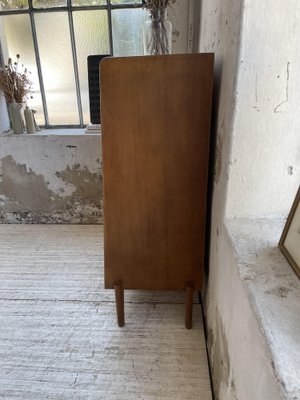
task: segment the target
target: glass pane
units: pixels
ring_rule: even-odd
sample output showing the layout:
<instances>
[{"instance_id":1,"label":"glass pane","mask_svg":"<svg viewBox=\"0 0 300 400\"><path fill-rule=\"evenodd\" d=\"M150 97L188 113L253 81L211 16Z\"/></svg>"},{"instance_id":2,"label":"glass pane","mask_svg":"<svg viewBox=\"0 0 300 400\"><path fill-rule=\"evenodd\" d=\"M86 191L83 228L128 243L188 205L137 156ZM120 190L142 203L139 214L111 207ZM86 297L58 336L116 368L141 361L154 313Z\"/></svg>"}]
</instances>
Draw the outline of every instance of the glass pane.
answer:
<instances>
[{"instance_id":1,"label":"glass pane","mask_svg":"<svg viewBox=\"0 0 300 400\"><path fill-rule=\"evenodd\" d=\"M42 8L59 7L66 6L67 4L67 0L33 0L32 5L36 8Z\"/></svg>"},{"instance_id":2,"label":"glass pane","mask_svg":"<svg viewBox=\"0 0 300 400\"><path fill-rule=\"evenodd\" d=\"M109 40L108 27L107 12L101 10L95 11L78 11L73 13L74 29L75 33L77 54L81 95L84 117L84 123L90 123L89 110L88 76L87 69L87 56L92 55L109 54Z\"/></svg>"},{"instance_id":3,"label":"glass pane","mask_svg":"<svg viewBox=\"0 0 300 400\"><path fill-rule=\"evenodd\" d=\"M143 55L143 39L142 35L144 22L147 17L147 12L141 9L122 9L118 10L113 10L112 14L113 41L114 53L115 56L120 56Z\"/></svg>"},{"instance_id":4,"label":"glass pane","mask_svg":"<svg viewBox=\"0 0 300 400\"><path fill-rule=\"evenodd\" d=\"M72 5L75 6L91 6L95 5L97 6L101 5L105 5L107 4L106 0L72 0Z\"/></svg>"},{"instance_id":5,"label":"glass pane","mask_svg":"<svg viewBox=\"0 0 300 400\"><path fill-rule=\"evenodd\" d=\"M9 10L15 10L24 9L28 9L28 0L0 0L0 11Z\"/></svg>"},{"instance_id":6,"label":"glass pane","mask_svg":"<svg viewBox=\"0 0 300 400\"><path fill-rule=\"evenodd\" d=\"M111 0L111 4L140 4L143 2L140 0Z\"/></svg>"},{"instance_id":7,"label":"glass pane","mask_svg":"<svg viewBox=\"0 0 300 400\"><path fill-rule=\"evenodd\" d=\"M79 120L76 93L74 73L71 48L68 20L68 16L66 12L53 12L51 13L41 13L35 15L36 26L45 90L49 116L49 123L53 125L68 124L78 124Z\"/></svg>"},{"instance_id":8,"label":"glass pane","mask_svg":"<svg viewBox=\"0 0 300 400\"><path fill-rule=\"evenodd\" d=\"M28 99L28 105L37 111L36 116L37 123L44 126L44 118L39 83L32 38L30 20L28 15L10 15L8 16L4 16L0 18L0 23L3 27L1 39L5 61L7 62L8 57L12 58L15 62L16 58L16 54L20 54L20 61L30 72L30 78L33 83L32 90L32 99Z\"/></svg>"}]
</instances>

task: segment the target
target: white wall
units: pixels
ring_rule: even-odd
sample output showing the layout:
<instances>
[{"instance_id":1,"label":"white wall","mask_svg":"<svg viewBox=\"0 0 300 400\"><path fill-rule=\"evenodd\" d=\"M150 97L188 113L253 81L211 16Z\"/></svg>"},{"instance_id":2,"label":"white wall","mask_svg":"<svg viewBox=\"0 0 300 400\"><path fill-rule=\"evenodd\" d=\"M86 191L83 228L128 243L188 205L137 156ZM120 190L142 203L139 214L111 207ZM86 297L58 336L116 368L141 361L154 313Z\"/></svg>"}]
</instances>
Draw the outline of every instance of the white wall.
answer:
<instances>
[{"instance_id":1,"label":"white wall","mask_svg":"<svg viewBox=\"0 0 300 400\"><path fill-rule=\"evenodd\" d=\"M0 133L8 129L10 125L7 111L6 104L4 96L0 93ZM2 57L3 60L7 59L7 50L5 46L4 47L2 43L0 43L0 62ZM3 27L0 20L0 37L2 37L3 33Z\"/></svg>"},{"instance_id":2,"label":"white wall","mask_svg":"<svg viewBox=\"0 0 300 400\"><path fill-rule=\"evenodd\" d=\"M260 2L231 0L202 0L200 39L200 52L215 52L215 82L213 127L212 132L215 136L216 148L213 190L209 275L205 295L205 310L208 332L209 351L216 398L223 400L261 400L282 398L279 380L275 376L272 362L267 356L267 347L248 295L239 277L239 266L235 261L233 245L226 228L226 219L234 218L286 217L288 213L300 181L300 114L298 109L300 102L300 53L299 49L300 5L296 0L286 3L277 0ZM257 370L264 371L256 377Z\"/></svg>"},{"instance_id":3,"label":"white wall","mask_svg":"<svg viewBox=\"0 0 300 400\"><path fill-rule=\"evenodd\" d=\"M194 13L198 8L198 0L176 0L172 6L168 8L168 18L172 24L172 54L180 54L195 51L194 46L194 42L197 42L197 40L193 40L194 33L196 35L198 28L199 20L194 19Z\"/></svg>"},{"instance_id":4,"label":"white wall","mask_svg":"<svg viewBox=\"0 0 300 400\"><path fill-rule=\"evenodd\" d=\"M10 125L6 107L5 99L0 93L0 133L8 129Z\"/></svg>"},{"instance_id":5,"label":"white wall","mask_svg":"<svg viewBox=\"0 0 300 400\"><path fill-rule=\"evenodd\" d=\"M213 118L212 127L214 139L216 140L216 158L214 172L214 189L215 195L213 200L214 204L213 224L217 225L217 220L221 221L224 214L231 144L232 138L232 132L235 114L237 67L240 36L240 31L241 13L242 5L240 0L214 0L210 1L204 0L202 3L202 8L201 13L202 17L200 29L200 52L215 52L214 88L213 111Z\"/></svg>"},{"instance_id":6,"label":"white wall","mask_svg":"<svg viewBox=\"0 0 300 400\"><path fill-rule=\"evenodd\" d=\"M227 185L233 127L235 114L236 88L242 10L243 6L240 0L203 0L201 12L200 35L200 52L215 52L215 58L214 91L212 129L213 141L216 145L211 230L211 245L209 273L207 291L205 298L205 310L208 333L208 343L214 388L217 399L234 399L235 391L233 382L229 356L232 352L231 343L228 343L228 329L225 318L230 314L234 299L233 286L229 281L225 286L221 277L231 276L230 266L231 254L226 248L227 238L224 223L224 217L227 194ZM228 290L232 297L223 302L224 294Z\"/></svg>"},{"instance_id":7,"label":"white wall","mask_svg":"<svg viewBox=\"0 0 300 400\"><path fill-rule=\"evenodd\" d=\"M300 24L300 3L296 0L287 2L268 0L257 3L247 0L244 5L242 39L239 59L236 113L233 132L233 145L229 172L227 213L228 217L287 216L300 181Z\"/></svg>"}]
</instances>

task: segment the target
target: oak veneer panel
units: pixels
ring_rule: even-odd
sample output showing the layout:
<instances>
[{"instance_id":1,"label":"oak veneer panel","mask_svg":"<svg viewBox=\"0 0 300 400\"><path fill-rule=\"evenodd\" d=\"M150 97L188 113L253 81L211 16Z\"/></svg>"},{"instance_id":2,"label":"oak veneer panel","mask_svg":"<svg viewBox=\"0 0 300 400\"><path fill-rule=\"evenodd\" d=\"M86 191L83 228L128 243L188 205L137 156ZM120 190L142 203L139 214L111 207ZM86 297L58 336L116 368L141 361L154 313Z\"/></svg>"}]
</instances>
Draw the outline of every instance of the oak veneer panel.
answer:
<instances>
[{"instance_id":1,"label":"oak veneer panel","mask_svg":"<svg viewBox=\"0 0 300 400\"><path fill-rule=\"evenodd\" d=\"M124 289L185 289L187 282L193 282L195 290L201 288L203 271L209 140L212 88L213 54L194 54L188 55L154 56L104 59L101 63L101 110L103 142L104 194L104 244L105 288L114 288L114 281L121 281Z\"/></svg>"}]
</instances>

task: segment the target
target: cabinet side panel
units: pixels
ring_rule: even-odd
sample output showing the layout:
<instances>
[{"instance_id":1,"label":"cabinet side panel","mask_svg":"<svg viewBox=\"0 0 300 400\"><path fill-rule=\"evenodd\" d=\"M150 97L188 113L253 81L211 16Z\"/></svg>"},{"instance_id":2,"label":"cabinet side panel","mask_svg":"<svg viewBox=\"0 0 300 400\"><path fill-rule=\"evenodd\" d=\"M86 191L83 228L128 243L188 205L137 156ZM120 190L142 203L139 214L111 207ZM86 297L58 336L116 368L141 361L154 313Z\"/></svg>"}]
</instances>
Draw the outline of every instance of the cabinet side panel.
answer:
<instances>
[{"instance_id":1,"label":"cabinet side panel","mask_svg":"<svg viewBox=\"0 0 300 400\"><path fill-rule=\"evenodd\" d=\"M105 286L112 289L114 280L121 280L125 289L184 289L190 280L199 289L202 283L205 231L206 199L212 86L213 54L195 54L190 55L154 56L106 59L101 64L101 110L103 142L104 194L104 212Z\"/></svg>"}]
</instances>

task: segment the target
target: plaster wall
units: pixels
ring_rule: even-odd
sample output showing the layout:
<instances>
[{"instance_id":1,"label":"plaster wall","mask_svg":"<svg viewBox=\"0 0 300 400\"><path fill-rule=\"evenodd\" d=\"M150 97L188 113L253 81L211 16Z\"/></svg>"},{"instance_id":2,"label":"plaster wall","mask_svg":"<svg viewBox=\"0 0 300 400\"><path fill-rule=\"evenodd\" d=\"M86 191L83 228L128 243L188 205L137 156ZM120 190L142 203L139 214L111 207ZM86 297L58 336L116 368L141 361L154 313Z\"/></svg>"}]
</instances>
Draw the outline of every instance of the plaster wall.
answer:
<instances>
[{"instance_id":1,"label":"plaster wall","mask_svg":"<svg viewBox=\"0 0 300 400\"><path fill-rule=\"evenodd\" d=\"M10 125L7 111L6 106L5 99L0 93L0 132L2 132L8 129Z\"/></svg>"},{"instance_id":2,"label":"plaster wall","mask_svg":"<svg viewBox=\"0 0 300 400\"><path fill-rule=\"evenodd\" d=\"M0 133L10 128L10 123L8 113L4 96L0 93ZM7 51L6 44L4 43L0 43L0 62L2 65L4 61L7 57L6 58ZM3 26L0 20L0 37L3 37Z\"/></svg>"},{"instance_id":3,"label":"plaster wall","mask_svg":"<svg viewBox=\"0 0 300 400\"><path fill-rule=\"evenodd\" d=\"M224 223L227 192L227 186L233 125L235 113L236 94L236 86L239 52L239 48L243 2L236 0L203 0L201 10L200 34L199 47L200 52L215 52L214 88L212 129L212 147L215 147L215 158L213 168L213 191L211 221L211 243L208 282L204 290L204 309L206 318L209 356L211 366L214 391L216 399L236 399L236 386L231 358L232 346L228 323L226 318L232 307L232 301L224 301L223 283L221 277L225 270L223 260L227 260L227 272L230 267L231 254L229 249L224 253L228 241L226 236ZM232 283L228 282L226 286L232 288Z\"/></svg>"},{"instance_id":4,"label":"plaster wall","mask_svg":"<svg viewBox=\"0 0 300 400\"><path fill-rule=\"evenodd\" d=\"M88 135L83 133L78 135L44 134L26 135L18 135L8 134L0 136L0 222L5 223L77 223L96 224L102 222L102 160L100 135Z\"/></svg>"},{"instance_id":5,"label":"plaster wall","mask_svg":"<svg viewBox=\"0 0 300 400\"><path fill-rule=\"evenodd\" d=\"M300 115L299 111L300 97L300 22L300 3L296 0L290 1L288 5L281 1L268 0L258 3L248 0L244 2L243 16L242 37L238 67L236 114L233 133L233 144L229 171L227 217L286 217L300 183Z\"/></svg>"},{"instance_id":6,"label":"plaster wall","mask_svg":"<svg viewBox=\"0 0 300 400\"><path fill-rule=\"evenodd\" d=\"M216 232L218 223L222 221L224 216L227 184L230 159L230 153L235 112L235 106L237 95L236 85L237 73L237 66L239 54L240 28L243 3L239 0L215 0L211 1L203 0L202 5L201 14L202 16L200 28L200 52L215 52L214 83L213 110L212 127L212 147L216 146L215 155L215 161L213 171L214 188L213 207L214 211L212 221L212 231Z\"/></svg>"},{"instance_id":7,"label":"plaster wall","mask_svg":"<svg viewBox=\"0 0 300 400\"><path fill-rule=\"evenodd\" d=\"M299 183L299 114L296 109L299 102L299 54L296 36L299 28L299 5L295 0L288 6L276 0L257 3L246 0L240 1L203 0L201 13L200 52L215 52L215 85L213 119L213 141L216 145L214 168L209 273L204 295L204 302L208 335L209 352L216 399L260 400L285 398L298 399L286 392L284 379L278 373L278 366L283 359L279 360L275 370L274 358L270 351L270 344L266 339L266 333L272 338L272 332L254 306L256 279L252 275L253 292L249 293L241 277L240 267L235 248L241 246L237 236L231 237L228 233L227 225L231 219L235 219L238 226L241 217L286 216L288 212ZM275 273L271 268L272 282L279 291L286 276L285 270ZM245 248L243 254L247 254L248 243L246 239L242 244ZM277 257L270 260L271 265L277 263ZM260 296L259 301L264 303L264 296ZM273 255L267 254L263 262ZM271 312L266 318L272 318Z\"/></svg>"},{"instance_id":8,"label":"plaster wall","mask_svg":"<svg viewBox=\"0 0 300 400\"><path fill-rule=\"evenodd\" d=\"M178 54L192 52L197 50L196 45L198 45L199 17L199 0L176 0L168 9L168 19L172 24L172 54Z\"/></svg>"},{"instance_id":9,"label":"plaster wall","mask_svg":"<svg viewBox=\"0 0 300 400\"><path fill-rule=\"evenodd\" d=\"M267 347L265 338L259 321L253 311L253 306L249 294L241 277L234 248L234 244L226 223L219 233L220 240L214 242L210 251L219 253L222 257L222 262L210 271L210 297L209 306L206 313L208 328L208 346L214 386L215 398L225 400L264 400L268 399L281 400L283 393L275 373L271 355Z\"/></svg>"}]
</instances>

